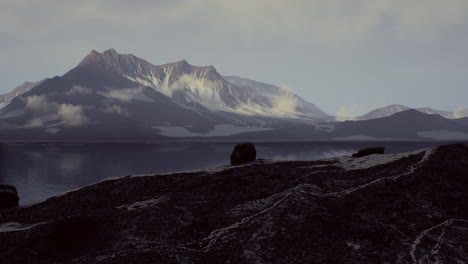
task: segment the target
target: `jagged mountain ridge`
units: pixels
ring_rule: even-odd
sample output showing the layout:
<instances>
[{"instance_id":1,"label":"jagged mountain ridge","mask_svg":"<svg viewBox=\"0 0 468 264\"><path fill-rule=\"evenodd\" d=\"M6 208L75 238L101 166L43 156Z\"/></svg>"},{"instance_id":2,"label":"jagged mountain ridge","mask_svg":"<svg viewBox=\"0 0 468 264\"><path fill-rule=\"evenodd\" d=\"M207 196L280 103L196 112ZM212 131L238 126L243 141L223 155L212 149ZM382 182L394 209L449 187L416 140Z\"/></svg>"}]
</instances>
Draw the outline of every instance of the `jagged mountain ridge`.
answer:
<instances>
[{"instance_id":1,"label":"jagged mountain ridge","mask_svg":"<svg viewBox=\"0 0 468 264\"><path fill-rule=\"evenodd\" d=\"M244 86L240 87L226 80L216 70L213 66L197 66L191 65L185 60L157 66L135 56L118 54L113 48L102 53L92 51L77 67L88 67L117 72L122 76L134 82L153 88L167 96L184 103L198 103L209 109L213 110L234 112L243 114L281 117L314 119L327 116L326 114L314 105L303 101L301 106L297 107L296 101L298 97L290 93L282 93L276 96L268 96L262 91L253 86ZM285 95L289 95L285 100Z\"/></svg>"},{"instance_id":2,"label":"jagged mountain ridge","mask_svg":"<svg viewBox=\"0 0 468 264\"><path fill-rule=\"evenodd\" d=\"M74 68L61 77L56 76L36 86L29 91L16 97L10 104L0 111L0 139L89 139L93 140L152 139L172 137L194 137L223 136L292 127L296 124L301 125L315 118L303 119L295 113L278 113L268 99L263 97L253 88L239 88L223 79L212 66L204 67L193 66L184 61L156 66L132 55L121 55L111 49L102 53L93 51Z\"/></svg>"}]
</instances>

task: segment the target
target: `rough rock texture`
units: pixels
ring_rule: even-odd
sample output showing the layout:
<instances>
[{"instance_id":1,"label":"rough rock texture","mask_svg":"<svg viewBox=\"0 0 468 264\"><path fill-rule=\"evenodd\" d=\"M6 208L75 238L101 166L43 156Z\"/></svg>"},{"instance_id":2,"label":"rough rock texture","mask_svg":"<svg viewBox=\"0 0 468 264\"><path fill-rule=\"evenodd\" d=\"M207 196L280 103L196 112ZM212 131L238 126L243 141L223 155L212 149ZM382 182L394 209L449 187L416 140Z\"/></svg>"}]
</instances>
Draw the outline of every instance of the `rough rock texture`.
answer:
<instances>
[{"instance_id":1,"label":"rough rock texture","mask_svg":"<svg viewBox=\"0 0 468 264\"><path fill-rule=\"evenodd\" d=\"M385 148L383 147L370 147L372 148L367 148L359 150L357 153L352 154L352 157L362 157L374 154L384 154Z\"/></svg>"},{"instance_id":2,"label":"rough rock texture","mask_svg":"<svg viewBox=\"0 0 468 264\"><path fill-rule=\"evenodd\" d=\"M258 161L254 164L185 173L132 177L108 180L31 206L0 210L0 258L3 263L465 263L468 257L468 145L450 145L410 153L394 155L373 155L360 158L340 157L317 161L295 161L284 162Z\"/></svg>"},{"instance_id":3,"label":"rough rock texture","mask_svg":"<svg viewBox=\"0 0 468 264\"><path fill-rule=\"evenodd\" d=\"M0 184L0 209L15 207L19 206L19 199L17 191L15 187L10 185L2 184Z\"/></svg>"},{"instance_id":4,"label":"rough rock texture","mask_svg":"<svg viewBox=\"0 0 468 264\"><path fill-rule=\"evenodd\" d=\"M231 165L237 165L253 161L256 159L256 151L255 147L253 143L244 143L240 144L237 144L234 149L231 155L230 156Z\"/></svg>"}]
</instances>

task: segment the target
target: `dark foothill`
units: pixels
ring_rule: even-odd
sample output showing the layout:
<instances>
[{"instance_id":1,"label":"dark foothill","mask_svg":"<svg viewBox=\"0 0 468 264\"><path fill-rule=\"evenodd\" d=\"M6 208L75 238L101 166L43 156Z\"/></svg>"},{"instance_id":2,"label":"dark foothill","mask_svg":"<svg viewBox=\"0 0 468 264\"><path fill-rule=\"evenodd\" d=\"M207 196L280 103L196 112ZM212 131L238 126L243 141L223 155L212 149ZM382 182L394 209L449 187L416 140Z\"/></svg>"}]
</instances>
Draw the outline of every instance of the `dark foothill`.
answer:
<instances>
[{"instance_id":1,"label":"dark foothill","mask_svg":"<svg viewBox=\"0 0 468 264\"><path fill-rule=\"evenodd\" d=\"M16 188L13 186L5 184L0 184L0 209L10 208L13 207L17 207L19 204L19 197Z\"/></svg>"},{"instance_id":2,"label":"dark foothill","mask_svg":"<svg viewBox=\"0 0 468 264\"><path fill-rule=\"evenodd\" d=\"M237 165L253 161L256 159L256 151L255 147L253 143L244 143L240 144L237 144L234 149L231 155L230 156L231 165Z\"/></svg>"},{"instance_id":3,"label":"dark foothill","mask_svg":"<svg viewBox=\"0 0 468 264\"><path fill-rule=\"evenodd\" d=\"M371 148L367 148L359 150L357 153L351 154L353 155L351 156L356 158L370 155L375 154L384 154L385 148L383 147L369 147Z\"/></svg>"}]
</instances>

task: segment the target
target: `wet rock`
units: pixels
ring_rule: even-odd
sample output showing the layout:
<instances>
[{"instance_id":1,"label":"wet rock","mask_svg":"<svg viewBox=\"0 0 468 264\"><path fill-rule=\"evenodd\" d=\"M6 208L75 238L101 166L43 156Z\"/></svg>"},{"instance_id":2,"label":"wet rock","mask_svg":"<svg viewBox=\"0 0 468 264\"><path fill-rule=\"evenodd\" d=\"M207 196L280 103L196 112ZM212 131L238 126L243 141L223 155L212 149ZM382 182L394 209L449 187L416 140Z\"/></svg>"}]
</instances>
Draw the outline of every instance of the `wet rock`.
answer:
<instances>
[{"instance_id":1,"label":"wet rock","mask_svg":"<svg viewBox=\"0 0 468 264\"><path fill-rule=\"evenodd\" d=\"M19 203L19 197L16 188L13 186L5 184L0 184L0 209L10 208L13 207L17 207Z\"/></svg>"},{"instance_id":2,"label":"wet rock","mask_svg":"<svg viewBox=\"0 0 468 264\"><path fill-rule=\"evenodd\" d=\"M385 148L383 147L369 147L371 148L367 148L359 150L357 153L351 154L353 155L351 156L356 158L370 155L375 154L384 154Z\"/></svg>"},{"instance_id":3,"label":"wet rock","mask_svg":"<svg viewBox=\"0 0 468 264\"><path fill-rule=\"evenodd\" d=\"M234 149L230 157L231 165L237 165L253 161L256 159L256 151L255 147L253 143L244 143L242 144L237 144Z\"/></svg>"}]
</instances>

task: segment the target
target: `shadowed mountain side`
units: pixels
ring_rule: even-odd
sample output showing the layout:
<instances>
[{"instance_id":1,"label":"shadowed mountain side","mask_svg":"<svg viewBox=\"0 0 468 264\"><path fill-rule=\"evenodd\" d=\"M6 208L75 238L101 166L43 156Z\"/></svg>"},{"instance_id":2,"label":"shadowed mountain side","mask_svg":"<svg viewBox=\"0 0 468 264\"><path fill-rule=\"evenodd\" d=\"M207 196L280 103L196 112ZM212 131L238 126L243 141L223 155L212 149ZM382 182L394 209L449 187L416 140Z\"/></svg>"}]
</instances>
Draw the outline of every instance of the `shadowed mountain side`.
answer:
<instances>
[{"instance_id":1,"label":"shadowed mountain side","mask_svg":"<svg viewBox=\"0 0 468 264\"><path fill-rule=\"evenodd\" d=\"M468 127L468 117L464 117L464 118L455 119L453 120Z\"/></svg>"},{"instance_id":2,"label":"shadowed mountain side","mask_svg":"<svg viewBox=\"0 0 468 264\"><path fill-rule=\"evenodd\" d=\"M468 186L468 145L449 145L408 153L388 155L373 155L360 158L340 157L316 161L277 162L261 160L245 166L225 167L193 172L112 179L29 206L0 211L0 242L2 263L161 263L240 263L433 263L438 262L455 263L467 260L468 237L468 197L466 193Z\"/></svg>"}]
</instances>

